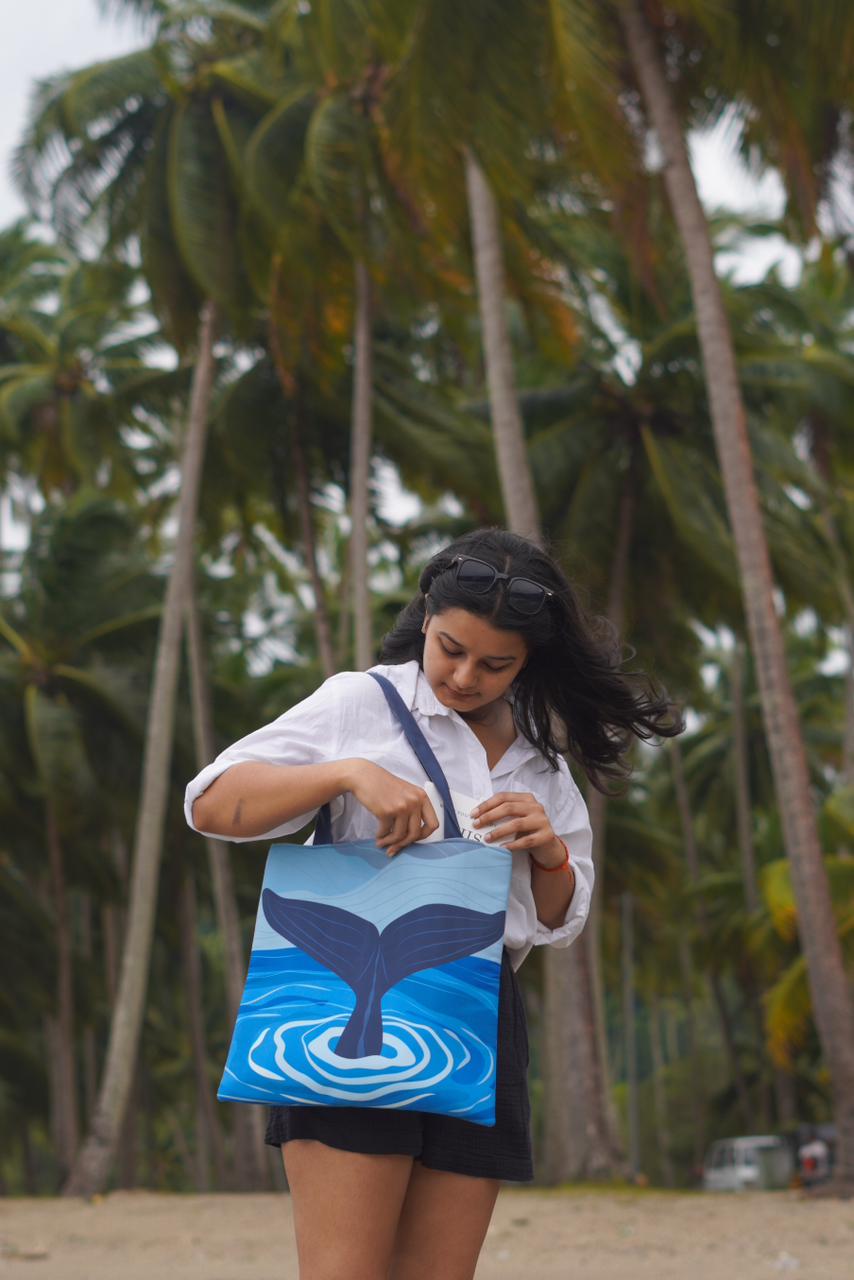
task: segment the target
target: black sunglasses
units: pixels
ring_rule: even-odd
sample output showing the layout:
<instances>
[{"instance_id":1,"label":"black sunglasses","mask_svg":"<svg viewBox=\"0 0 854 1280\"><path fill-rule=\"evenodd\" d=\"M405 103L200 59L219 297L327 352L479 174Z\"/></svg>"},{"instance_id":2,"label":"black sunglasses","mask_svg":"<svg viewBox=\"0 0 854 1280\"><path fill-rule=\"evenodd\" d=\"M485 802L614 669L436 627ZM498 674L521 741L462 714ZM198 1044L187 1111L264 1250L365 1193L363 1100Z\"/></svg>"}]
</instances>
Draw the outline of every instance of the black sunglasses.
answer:
<instances>
[{"instance_id":1,"label":"black sunglasses","mask_svg":"<svg viewBox=\"0 0 854 1280\"><path fill-rule=\"evenodd\" d=\"M535 581L522 576L512 576L498 571L491 565L473 557L459 556L453 559L448 567L456 567L456 582L462 588L475 594L486 594L497 582L507 582L506 597L508 605L518 613L527 616L533 616L540 612L547 599L553 598L554 593Z\"/></svg>"}]
</instances>

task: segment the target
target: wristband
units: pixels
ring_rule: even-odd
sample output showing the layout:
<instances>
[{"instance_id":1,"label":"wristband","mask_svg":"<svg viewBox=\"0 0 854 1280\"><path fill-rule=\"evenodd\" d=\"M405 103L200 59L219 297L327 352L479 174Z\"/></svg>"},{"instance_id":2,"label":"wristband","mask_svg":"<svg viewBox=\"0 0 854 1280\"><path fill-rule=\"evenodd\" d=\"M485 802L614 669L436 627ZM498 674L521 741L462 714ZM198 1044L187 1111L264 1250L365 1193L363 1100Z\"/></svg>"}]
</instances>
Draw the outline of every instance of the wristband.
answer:
<instances>
[{"instance_id":1,"label":"wristband","mask_svg":"<svg viewBox=\"0 0 854 1280\"><path fill-rule=\"evenodd\" d=\"M537 860L533 854L529 852L529 857L536 867L542 871L549 873L560 872L565 870L570 872L570 857L568 845L560 837L556 837L564 847L565 851L565 857L563 862L553 867L546 866Z\"/></svg>"}]
</instances>

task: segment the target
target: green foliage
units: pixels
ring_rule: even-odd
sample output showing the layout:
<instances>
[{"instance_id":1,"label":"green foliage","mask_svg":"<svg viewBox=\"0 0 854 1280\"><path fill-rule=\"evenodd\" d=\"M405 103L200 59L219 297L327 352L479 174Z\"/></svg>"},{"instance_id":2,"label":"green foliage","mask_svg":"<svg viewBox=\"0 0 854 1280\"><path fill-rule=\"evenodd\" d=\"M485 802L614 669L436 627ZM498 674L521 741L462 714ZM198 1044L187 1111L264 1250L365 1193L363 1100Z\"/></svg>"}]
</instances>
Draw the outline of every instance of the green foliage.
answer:
<instances>
[{"instance_id":1,"label":"green foliage","mask_svg":"<svg viewBox=\"0 0 854 1280\"><path fill-rule=\"evenodd\" d=\"M516 371L529 454L547 534L598 612L608 608L620 531L626 534L620 605L632 658L684 704L690 725L681 745L700 879L688 877L668 752L639 749L629 790L609 803L601 902L606 998L618 1106L626 1093L618 1012L620 894L635 896L644 1168L664 1176L654 1120L650 996L662 998L667 1044L662 1072L679 1183L692 1179L696 1093L701 1090L705 1137L735 1132L742 1123L708 978L722 991L751 1104L773 1121L774 1060L791 1070L802 1119L824 1117L828 1105L754 671L743 673L750 833L762 900L748 911L736 796L732 644L745 634L735 561L713 446L688 281L659 175L646 171L613 8L576 0L514 5L498 0L256 0L239 3L127 0L147 24L142 49L39 84L15 166L34 213L54 224L58 244L23 222L0 232L0 472L8 508L27 533L24 553L3 548L0 611L0 931L17 964L0 994L0 1127L12 1136L1 1172L20 1191L23 1143L36 1153L37 1190L50 1185L45 1023L55 1012L56 906L47 887L47 810L57 819L71 901L78 1061L89 1033L100 1065L111 1011L111 937L120 930L154 635L173 534L174 491L190 368L167 350L192 353L202 301L214 300L220 317L214 402L199 521L198 576L218 741L223 746L308 695L322 678L294 450L305 456L313 533L340 668L349 664L347 499L354 259L369 262L374 288L374 471L371 520L374 635L389 627L435 547L472 525L503 521L488 418L461 155L474 149L500 201ZM854 818L841 659L853 620L854 466L851 427L854 294L847 246L828 240L803 258L800 279L726 286L782 617L840 932L850 958ZM844 52L853 38L845 7L683 2L657 16L672 86L687 122L741 112L743 149L783 172L790 203L781 225L715 220L721 248L811 232L834 165L846 161ZM139 1081L148 1180L175 1189L191 1185L196 1112L184 988L174 977L181 933L176 907L184 867L192 865L199 890L205 1026L212 1086L227 1043L224 958L202 844L182 823L182 784L196 769L189 688L181 688L161 890ZM243 846L232 864L246 945L260 882L261 848ZM393 473L418 501L417 515L402 523L384 507L379 478ZM542 971L533 957L524 974L535 1014Z\"/></svg>"}]
</instances>

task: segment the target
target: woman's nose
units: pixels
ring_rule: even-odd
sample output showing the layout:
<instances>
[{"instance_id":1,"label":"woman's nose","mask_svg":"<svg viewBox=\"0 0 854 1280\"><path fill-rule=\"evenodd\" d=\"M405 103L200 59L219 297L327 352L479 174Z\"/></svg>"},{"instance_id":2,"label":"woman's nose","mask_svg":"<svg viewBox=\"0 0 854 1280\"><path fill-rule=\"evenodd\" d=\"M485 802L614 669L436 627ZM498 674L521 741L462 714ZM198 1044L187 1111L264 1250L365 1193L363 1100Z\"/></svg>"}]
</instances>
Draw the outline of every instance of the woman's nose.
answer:
<instances>
[{"instance_id":1,"label":"woman's nose","mask_svg":"<svg viewBox=\"0 0 854 1280\"><path fill-rule=\"evenodd\" d=\"M466 691L474 687L476 683L476 668L474 664L468 663L461 663L455 668L454 677L454 682L457 688L461 691Z\"/></svg>"}]
</instances>

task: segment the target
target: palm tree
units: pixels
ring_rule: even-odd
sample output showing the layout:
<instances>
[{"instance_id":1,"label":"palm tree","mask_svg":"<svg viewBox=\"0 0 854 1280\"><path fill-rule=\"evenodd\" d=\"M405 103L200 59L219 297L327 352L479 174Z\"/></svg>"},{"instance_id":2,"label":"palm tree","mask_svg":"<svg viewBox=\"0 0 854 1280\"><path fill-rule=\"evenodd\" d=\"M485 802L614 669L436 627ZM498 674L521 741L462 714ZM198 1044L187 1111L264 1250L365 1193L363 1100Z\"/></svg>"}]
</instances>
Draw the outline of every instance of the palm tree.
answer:
<instances>
[{"instance_id":1,"label":"palm tree","mask_svg":"<svg viewBox=\"0 0 854 1280\"><path fill-rule=\"evenodd\" d=\"M697 416L696 353L687 284L671 249L670 226L650 190L651 262L643 282L637 281L629 255L607 216L590 202L585 212L569 217L556 201L536 210L536 233L540 246L568 282L566 291L580 330L579 352L573 353L569 369L540 370L540 387L519 394L527 425L531 459L545 516L571 564L584 562L587 585L620 632L625 620L637 651L667 682L689 696L695 683L692 664L698 642L689 622L693 614L714 626L723 607L736 614L731 555L723 531L722 504L707 441L697 440L692 429ZM601 995L600 929L607 810L604 797L595 791L588 796L600 885L591 920L580 943L570 951L573 999L580 1003L585 1039L575 1036L576 1073L580 1057L590 1059L579 1078L577 1118L566 1138L565 1166L584 1176L600 1176L620 1167L619 1142L608 1102L608 1069ZM629 375L621 365L620 343L639 353Z\"/></svg>"},{"instance_id":2,"label":"palm tree","mask_svg":"<svg viewBox=\"0 0 854 1280\"><path fill-rule=\"evenodd\" d=\"M90 1130L64 1190L66 1194L87 1195L105 1184L113 1158L132 1081L132 1072L143 1015L169 777L177 680L187 594L191 588L196 514L207 425L207 415L214 375L214 340L216 312L212 302L203 306L202 324L185 439L180 462L181 485L174 556L163 607L148 714L138 817L132 865L127 927L118 992L102 1082Z\"/></svg>"},{"instance_id":3,"label":"palm tree","mask_svg":"<svg viewBox=\"0 0 854 1280\"><path fill-rule=\"evenodd\" d=\"M471 149L465 149L465 172L471 220L475 267L494 440L505 510L509 526L516 532L542 543L542 529L525 442L523 425L514 383L512 355L506 313L506 292L498 205L482 168Z\"/></svg>"},{"instance_id":4,"label":"palm tree","mask_svg":"<svg viewBox=\"0 0 854 1280\"><path fill-rule=\"evenodd\" d=\"M195 522L214 369L213 353L219 306L238 316L248 297L237 251L238 202L229 147L235 133L245 133L247 115L270 102L270 74L261 55L247 68L247 54L235 64L223 59L232 23L258 31L261 21L231 5L226 32L214 22L207 43L192 45L192 16L168 14L152 48L43 84L18 158L20 177L35 204L49 189L56 211L72 210L61 222L72 231L84 224L105 226L113 242L120 245L138 236L143 245L143 264L154 302L173 341L184 345L195 326L196 348L187 430L180 461L181 486L173 567L166 593L150 704L122 971L104 1073L92 1127L65 1190L89 1195L104 1183L110 1168L128 1095L144 1005L172 742L172 726L186 596L191 584Z\"/></svg>"},{"instance_id":5,"label":"palm tree","mask_svg":"<svg viewBox=\"0 0 854 1280\"><path fill-rule=\"evenodd\" d=\"M854 1182L854 1015L823 862L796 707L788 675L773 593L774 584L752 466L751 452L731 336L715 271L709 232L692 173L686 142L661 66L653 35L638 4L628 4L620 12L626 44L649 117L665 156L664 177L686 255L694 300L712 421L739 564L747 623L757 665L767 736L800 915L800 927L819 1033L832 1077L836 1119L840 1132L839 1181Z\"/></svg>"}]
</instances>

